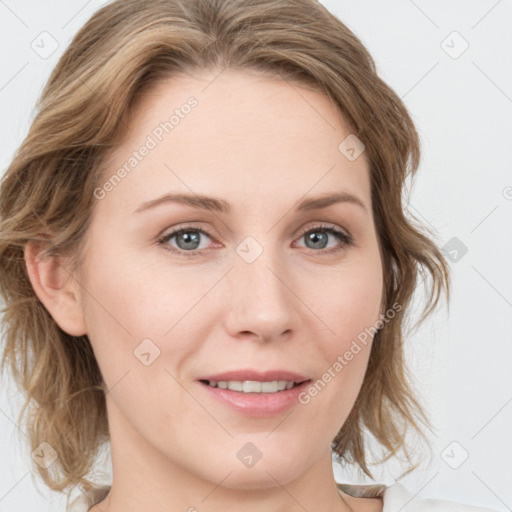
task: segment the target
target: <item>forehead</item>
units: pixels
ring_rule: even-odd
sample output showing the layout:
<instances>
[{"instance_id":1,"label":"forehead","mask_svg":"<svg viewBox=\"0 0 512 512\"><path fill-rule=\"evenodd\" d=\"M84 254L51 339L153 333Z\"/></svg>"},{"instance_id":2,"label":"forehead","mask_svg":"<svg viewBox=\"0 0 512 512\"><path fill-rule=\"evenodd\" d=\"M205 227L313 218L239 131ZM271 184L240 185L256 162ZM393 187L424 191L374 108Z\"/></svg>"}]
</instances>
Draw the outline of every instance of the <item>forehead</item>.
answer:
<instances>
[{"instance_id":1,"label":"forehead","mask_svg":"<svg viewBox=\"0 0 512 512\"><path fill-rule=\"evenodd\" d=\"M109 203L122 198L133 210L143 201L152 200L157 192L185 192L219 196L227 195L239 201L261 196L293 203L310 193L315 195L342 189L360 195L369 206L370 195L368 170L364 152L351 162L338 147L351 133L338 110L326 95L297 84L252 71L225 70L213 72L201 71L177 76L160 83L141 98L137 104L123 140L109 160L105 180L122 166L130 170L109 196ZM131 156L144 146L151 148L131 166L125 166Z\"/></svg>"}]
</instances>

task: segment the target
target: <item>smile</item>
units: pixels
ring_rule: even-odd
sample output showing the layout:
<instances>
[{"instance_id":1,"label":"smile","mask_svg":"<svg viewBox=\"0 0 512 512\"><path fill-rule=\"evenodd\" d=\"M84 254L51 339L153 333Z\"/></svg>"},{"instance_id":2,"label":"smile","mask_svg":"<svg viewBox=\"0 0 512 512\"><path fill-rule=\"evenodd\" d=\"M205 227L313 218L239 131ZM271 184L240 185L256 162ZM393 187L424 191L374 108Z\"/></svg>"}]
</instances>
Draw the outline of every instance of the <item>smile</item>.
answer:
<instances>
[{"instance_id":1,"label":"smile","mask_svg":"<svg viewBox=\"0 0 512 512\"><path fill-rule=\"evenodd\" d=\"M269 417L279 414L300 403L298 397L311 384L311 379L299 383L294 381L225 381L199 380L198 383L209 396L235 412L246 416L255 418Z\"/></svg>"},{"instance_id":2,"label":"smile","mask_svg":"<svg viewBox=\"0 0 512 512\"><path fill-rule=\"evenodd\" d=\"M221 381L208 380L204 381L200 381L206 383L210 386L215 388L224 389L246 393L274 393L285 390L288 390L302 383L298 382L281 380L263 382L257 381Z\"/></svg>"}]
</instances>

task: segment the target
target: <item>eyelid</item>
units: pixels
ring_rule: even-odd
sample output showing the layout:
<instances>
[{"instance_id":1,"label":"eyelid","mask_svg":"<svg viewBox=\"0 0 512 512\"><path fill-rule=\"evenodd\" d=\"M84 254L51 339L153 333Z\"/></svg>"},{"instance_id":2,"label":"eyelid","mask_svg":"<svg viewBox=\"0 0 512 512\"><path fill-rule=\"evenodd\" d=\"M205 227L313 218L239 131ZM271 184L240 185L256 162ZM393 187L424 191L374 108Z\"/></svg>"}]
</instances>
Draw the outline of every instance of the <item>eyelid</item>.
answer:
<instances>
[{"instance_id":1,"label":"eyelid","mask_svg":"<svg viewBox=\"0 0 512 512\"><path fill-rule=\"evenodd\" d=\"M309 225L301 228L293 235L301 237L306 233L313 230L318 229L318 230L325 229L323 230L331 229L335 231L339 231L348 238L352 240L352 236L347 230L340 227L334 224L326 222L318 222L313 225Z\"/></svg>"}]
</instances>

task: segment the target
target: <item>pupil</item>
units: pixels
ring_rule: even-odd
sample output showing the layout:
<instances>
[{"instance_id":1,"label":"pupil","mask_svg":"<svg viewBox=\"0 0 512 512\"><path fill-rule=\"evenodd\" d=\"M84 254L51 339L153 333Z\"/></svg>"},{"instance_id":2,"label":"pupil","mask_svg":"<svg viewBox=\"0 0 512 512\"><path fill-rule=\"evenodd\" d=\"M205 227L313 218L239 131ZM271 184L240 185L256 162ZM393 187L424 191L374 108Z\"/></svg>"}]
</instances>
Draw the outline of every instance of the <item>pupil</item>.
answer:
<instances>
[{"instance_id":1,"label":"pupil","mask_svg":"<svg viewBox=\"0 0 512 512\"><path fill-rule=\"evenodd\" d=\"M306 238L311 241L315 244L319 241L317 240L323 240L324 243L320 243L319 247L318 245L313 248L319 248L317 247L323 248L325 247L326 237L326 233L321 232L312 232ZM320 237L316 234L320 233Z\"/></svg>"},{"instance_id":2,"label":"pupil","mask_svg":"<svg viewBox=\"0 0 512 512\"><path fill-rule=\"evenodd\" d=\"M195 232L188 231L183 233L177 237L177 241L181 239L185 239L185 245L184 247L178 242L178 245L183 249L193 249L197 248L197 246L199 243L199 233ZM190 243L194 244L198 244L195 246L191 247L187 244L191 244Z\"/></svg>"}]
</instances>

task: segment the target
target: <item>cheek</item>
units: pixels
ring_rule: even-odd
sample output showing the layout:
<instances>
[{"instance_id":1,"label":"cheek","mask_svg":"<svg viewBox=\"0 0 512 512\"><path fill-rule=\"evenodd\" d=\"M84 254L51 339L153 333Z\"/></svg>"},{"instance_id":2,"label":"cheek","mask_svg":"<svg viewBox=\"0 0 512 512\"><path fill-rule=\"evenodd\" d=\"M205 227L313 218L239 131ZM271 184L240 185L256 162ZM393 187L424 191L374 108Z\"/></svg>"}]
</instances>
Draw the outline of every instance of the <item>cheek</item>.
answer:
<instances>
[{"instance_id":1,"label":"cheek","mask_svg":"<svg viewBox=\"0 0 512 512\"><path fill-rule=\"evenodd\" d=\"M121 251L115 255L115 242L91 255L86 280L86 305L85 312L88 334L105 381L109 388L124 378L127 372L135 394L126 396L128 401L140 399L137 389L165 390L169 388L169 381L173 382L170 373L181 377L182 364L198 347L191 343L192 339L207 339L207 329L200 333L205 320L200 321L205 311L201 297L206 294L214 281L211 275L198 278L193 271L185 272L175 268L172 273L163 261L150 262ZM109 259L101 256L106 254L110 254ZM151 393L151 400L158 398Z\"/></svg>"},{"instance_id":2,"label":"cheek","mask_svg":"<svg viewBox=\"0 0 512 512\"><path fill-rule=\"evenodd\" d=\"M142 255L120 249L116 245L121 246L112 240L110 244L105 244L97 249L90 257L89 261L87 279L89 325L104 330L113 330L119 332L121 338L130 338L132 342L152 337L159 338L177 322L175 316L182 310L188 295L194 296L193 289L182 282L176 272L172 275L160 262L147 261Z\"/></svg>"},{"instance_id":3,"label":"cheek","mask_svg":"<svg viewBox=\"0 0 512 512\"><path fill-rule=\"evenodd\" d=\"M173 411L180 411L181 415L191 414L194 403L187 399L176 379L181 380L181 362L186 360L193 348L186 330L189 323L186 314L197 301L197 292L182 283L155 279L156 264L152 269L140 265L132 259L113 258L103 265L91 257L91 268L95 268L87 283L88 294L86 316L89 338L108 390L113 390L108 394L132 425L136 425L142 430L148 427L152 431L165 433L178 424ZM113 409L108 414L119 414ZM140 422L144 418L152 420ZM120 417L116 421L125 421Z\"/></svg>"},{"instance_id":4,"label":"cheek","mask_svg":"<svg viewBox=\"0 0 512 512\"><path fill-rule=\"evenodd\" d=\"M326 278L318 281L311 308L321 320L318 350L324 363L323 372L304 398L303 404L308 403L314 410L314 417L325 418L321 411L332 410L332 416L324 422L324 429L339 428L345 420L354 403L363 381L367 366L376 325L380 311L383 284L379 257L374 254L367 258L356 258L349 264L335 272L330 272ZM317 292L321 283L323 293ZM333 430L334 435L338 430Z\"/></svg>"},{"instance_id":5,"label":"cheek","mask_svg":"<svg viewBox=\"0 0 512 512\"><path fill-rule=\"evenodd\" d=\"M345 351L350 345L351 340L375 325L379 318L383 286L383 279L378 254L373 253L369 255L361 255L357 254L343 265L336 269L329 269L323 274L310 281L306 286L310 288L311 292L304 291L305 297L309 295L310 300L306 302L321 321L323 331L325 327L325 346L331 357Z\"/></svg>"}]
</instances>

